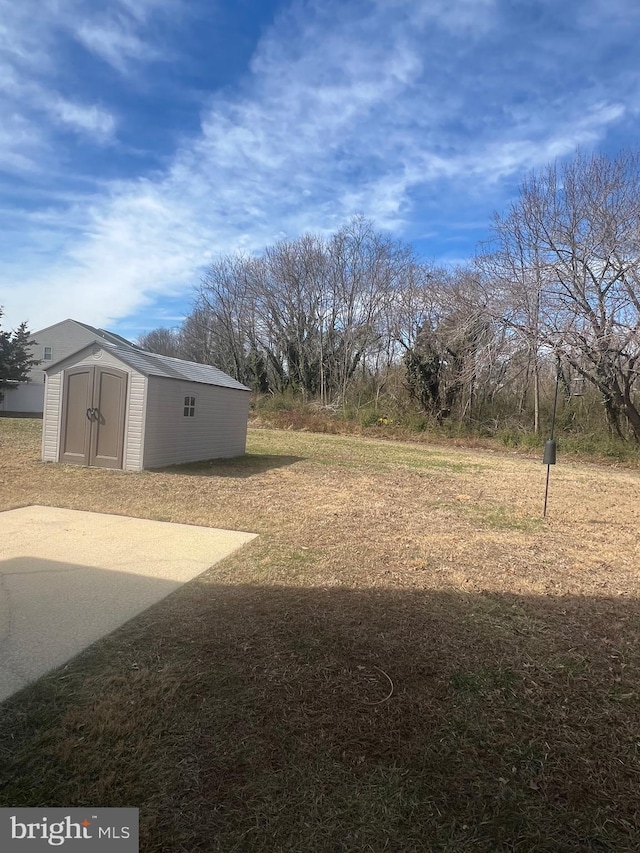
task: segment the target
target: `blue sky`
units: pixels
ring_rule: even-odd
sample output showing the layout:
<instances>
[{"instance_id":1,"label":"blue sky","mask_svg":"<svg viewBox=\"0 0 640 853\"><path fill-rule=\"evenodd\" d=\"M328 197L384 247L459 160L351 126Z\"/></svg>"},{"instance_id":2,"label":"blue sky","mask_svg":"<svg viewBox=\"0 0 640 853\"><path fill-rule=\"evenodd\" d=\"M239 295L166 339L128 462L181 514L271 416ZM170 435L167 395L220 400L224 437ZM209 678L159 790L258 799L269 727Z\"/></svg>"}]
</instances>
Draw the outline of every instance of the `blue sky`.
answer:
<instances>
[{"instance_id":1,"label":"blue sky","mask_svg":"<svg viewBox=\"0 0 640 853\"><path fill-rule=\"evenodd\" d=\"M334 230L355 213L364 213L382 229L413 243L421 256L435 262L463 262L487 236L493 212L505 209L527 172L581 148L613 154L637 146L640 99L640 4L633 0L331 0L304 2L233 0L0 0L0 303L5 309L4 327L14 327L24 318L34 330L70 317L133 337L156 326L176 326L187 311L204 266L216 255L240 249L252 253L281 238Z\"/></svg>"}]
</instances>

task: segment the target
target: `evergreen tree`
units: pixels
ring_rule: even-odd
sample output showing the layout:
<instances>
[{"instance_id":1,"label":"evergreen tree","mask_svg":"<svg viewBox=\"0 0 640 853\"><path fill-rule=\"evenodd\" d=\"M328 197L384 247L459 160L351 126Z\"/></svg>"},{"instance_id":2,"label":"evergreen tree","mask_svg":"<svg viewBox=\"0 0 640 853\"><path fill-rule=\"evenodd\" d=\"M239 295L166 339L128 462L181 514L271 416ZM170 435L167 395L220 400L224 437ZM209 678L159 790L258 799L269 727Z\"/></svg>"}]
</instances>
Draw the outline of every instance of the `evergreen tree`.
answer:
<instances>
[{"instance_id":1,"label":"evergreen tree","mask_svg":"<svg viewBox=\"0 0 640 853\"><path fill-rule=\"evenodd\" d=\"M25 382L29 380L29 374L31 367L39 363L37 359L33 358L31 350L33 343L28 341L30 334L27 324L23 321L15 331L4 331L0 326L0 403L3 399L8 382ZM3 314L2 308L0 308L0 322Z\"/></svg>"}]
</instances>

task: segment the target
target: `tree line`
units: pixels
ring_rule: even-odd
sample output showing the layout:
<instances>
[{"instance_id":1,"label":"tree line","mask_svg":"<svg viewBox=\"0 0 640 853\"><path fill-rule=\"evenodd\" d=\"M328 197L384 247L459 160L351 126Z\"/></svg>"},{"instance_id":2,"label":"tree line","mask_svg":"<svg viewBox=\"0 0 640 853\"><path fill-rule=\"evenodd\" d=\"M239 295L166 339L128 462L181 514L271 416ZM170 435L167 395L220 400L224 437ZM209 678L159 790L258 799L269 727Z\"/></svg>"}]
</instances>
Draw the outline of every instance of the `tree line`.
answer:
<instances>
[{"instance_id":1,"label":"tree line","mask_svg":"<svg viewBox=\"0 0 640 853\"><path fill-rule=\"evenodd\" d=\"M640 155L632 152L613 157L577 154L571 161L530 174L507 211L495 216L488 239L466 265L448 269L420 259L411 245L376 230L373 223L359 215L329 236L307 234L269 246L258 257L237 253L217 258L208 268L196 292L191 312L178 329L157 329L140 338L141 345L149 350L216 365L260 394L294 394L324 406L341 406L356 395L380 405L412 406L437 422L498 423L509 421L540 429L541 406L557 377L564 396L590 394L612 434L640 443Z\"/></svg>"}]
</instances>

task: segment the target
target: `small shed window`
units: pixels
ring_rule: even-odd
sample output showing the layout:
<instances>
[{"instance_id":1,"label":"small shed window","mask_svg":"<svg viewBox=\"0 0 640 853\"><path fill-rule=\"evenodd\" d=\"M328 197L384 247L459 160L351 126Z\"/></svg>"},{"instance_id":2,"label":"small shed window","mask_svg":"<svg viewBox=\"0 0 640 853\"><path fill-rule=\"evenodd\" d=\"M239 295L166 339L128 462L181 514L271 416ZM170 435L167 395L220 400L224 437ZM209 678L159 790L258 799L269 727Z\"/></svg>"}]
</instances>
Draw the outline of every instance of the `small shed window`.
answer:
<instances>
[{"instance_id":1,"label":"small shed window","mask_svg":"<svg viewBox=\"0 0 640 853\"><path fill-rule=\"evenodd\" d=\"M43 361L51 361L52 359L52 347L50 346L44 346L43 349Z\"/></svg>"},{"instance_id":2,"label":"small shed window","mask_svg":"<svg viewBox=\"0 0 640 853\"><path fill-rule=\"evenodd\" d=\"M195 396L185 396L184 401L184 409L183 411L184 417L194 417L195 413Z\"/></svg>"}]
</instances>

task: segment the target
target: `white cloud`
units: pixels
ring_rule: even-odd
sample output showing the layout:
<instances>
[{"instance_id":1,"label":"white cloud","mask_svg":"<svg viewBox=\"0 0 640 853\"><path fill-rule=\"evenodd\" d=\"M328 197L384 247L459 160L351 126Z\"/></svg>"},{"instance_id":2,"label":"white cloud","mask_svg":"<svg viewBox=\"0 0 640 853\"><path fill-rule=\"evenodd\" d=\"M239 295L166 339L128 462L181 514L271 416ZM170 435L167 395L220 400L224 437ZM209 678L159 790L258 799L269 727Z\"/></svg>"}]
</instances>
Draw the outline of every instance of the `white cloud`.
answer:
<instances>
[{"instance_id":1,"label":"white cloud","mask_svg":"<svg viewBox=\"0 0 640 853\"><path fill-rule=\"evenodd\" d=\"M73 35L90 51L98 56L122 74L127 74L131 69L133 63L150 61L159 58L160 54L142 38L135 33L131 19L127 20L121 17L99 21L90 21L80 24Z\"/></svg>"},{"instance_id":2,"label":"white cloud","mask_svg":"<svg viewBox=\"0 0 640 853\"><path fill-rule=\"evenodd\" d=\"M498 4L497 0L430 0L426 2L417 3L413 0L375 0L380 9L391 9L409 16L414 23L421 27L428 23L436 25L455 34L463 34L466 38L480 36L495 24L495 14Z\"/></svg>"},{"instance_id":3,"label":"white cloud","mask_svg":"<svg viewBox=\"0 0 640 853\"><path fill-rule=\"evenodd\" d=\"M567 126L544 132L539 127L535 137L516 138L496 142L474 156L462 162L461 171L495 182L507 176L540 167L556 159L570 155L582 146L587 147L597 142L608 128L624 116L626 108L620 104L594 104L583 114L577 114Z\"/></svg>"},{"instance_id":4,"label":"white cloud","mask_svg":"<svg viewBox=\"0 0 640 853\"><path fill-rule=\"evenodd\" d=\"M85 133L99 141L106 141L113 136L116 125L116 120L110 112L95 105L86 106L66 100L62 98L58 99L47 104L46 108L55 119L77 131Z\"/></svg>"},{"instance_id":5,"label":"white cloud","mask_svg":"<svg viewBox=\"0 0 640 853\"><path fill-rule=\"evenodd\" d=\"M294 4L262 38L245 79L234 89L213 95L203 113L199 133L183 141L164 173L152 179L112 183L105 193L69 207L60 224L32 215L40 253L34 260L25 253L23 269L0 267L0 279L18 284L6 309L14 323L27 316L35 329L59 319L61 310L93 324L108 325L149 305L161 295L178 295L197 281L202 264L213 254L239 248L255 252L282 235L334 228L357 211L374 218L379 226L400 231L416 214L416 198L456 194L470 202L486 192L498 197L500 183L584 145L594 145L625 117L628 106L605 84L566 89L555 78L562 67L553 45L530 64L528 43L521 45L501 16L505 6L496 0L421 3L408 0ZM84 44L121 73L129 73L135 63L154 59L154 48L143 40L137 28L153 10L150 0L136 18L128 2L121 1L117 15L81 21L73 30ZM59 120L100 140L113 136L116 117L101 107L54 99L51 109ZM432 230L426 219L419 228L423 234Z\"/></svg>"},{"instance_id":6,"label":"white cloud","mask_svg":"<svg viewBox=\"0 0 640 853\"><path fill-rule=\"evenodd\" d=\"M117 0L117 4L122 10L126 12L139 23L144 24L153 16L159 14L174 14L183 10L184 4L184 0Z\"/></svg>"},{"instance_id":7,"label":"white cloud","mask_svg":"<svg viewBox=\"0 0 640 853\"><path fill-rule=\"evenodd\" d=\"M37 164L42 153L46 148L46 142L38 125L27 118L15 112L9 106L4 110L0 127L0 172L19 173L32 172L38 168Z\"/></svg>"},{"instance_id":8,"label":"white cloud","mask_svg":"<svg viewBox=\"0 0 640 853\"><path fill-rule=\"evenodd\" d=\"M113 0L98 11L88 0L84 0L82 7L83 14L67 21L67 25L74 38L89 51L107 63L124 76L129 76L142 65L156 61L167 61L172 58L165 45L161 50L154 44L147 31L147 27L154 17L164 17L181 13L186 9L184 0Z\"/></svg>"},{"instance_id":9,"label":"white cloud","mask_svg":"<svg viewBox=\"0 0 640 853\"><path fill-rule=\"evenodd\" d=\"M153 16L179 10L183 0L111 0L106 11L100 11L91 0L24 0L18 3L13 0L0 0L0 110L3 116L2 141L0 145L0 169L36 169L37 154L47 149L50 157L55 146L46 144L56 129L71 129L100 144L113 139L117 126L117 116L104 105L85 99L76 99L58 88L59 72L66 64L65 39L74 39L123 74L127 74L142 64L168 57L147 39L147 27ZM11 131L8 125L21 126L24 130L13 134L17 144L11 145L6 141ZM29 127L29 138L25 140L25 127Z\"/></svg>"}]
</instances>

